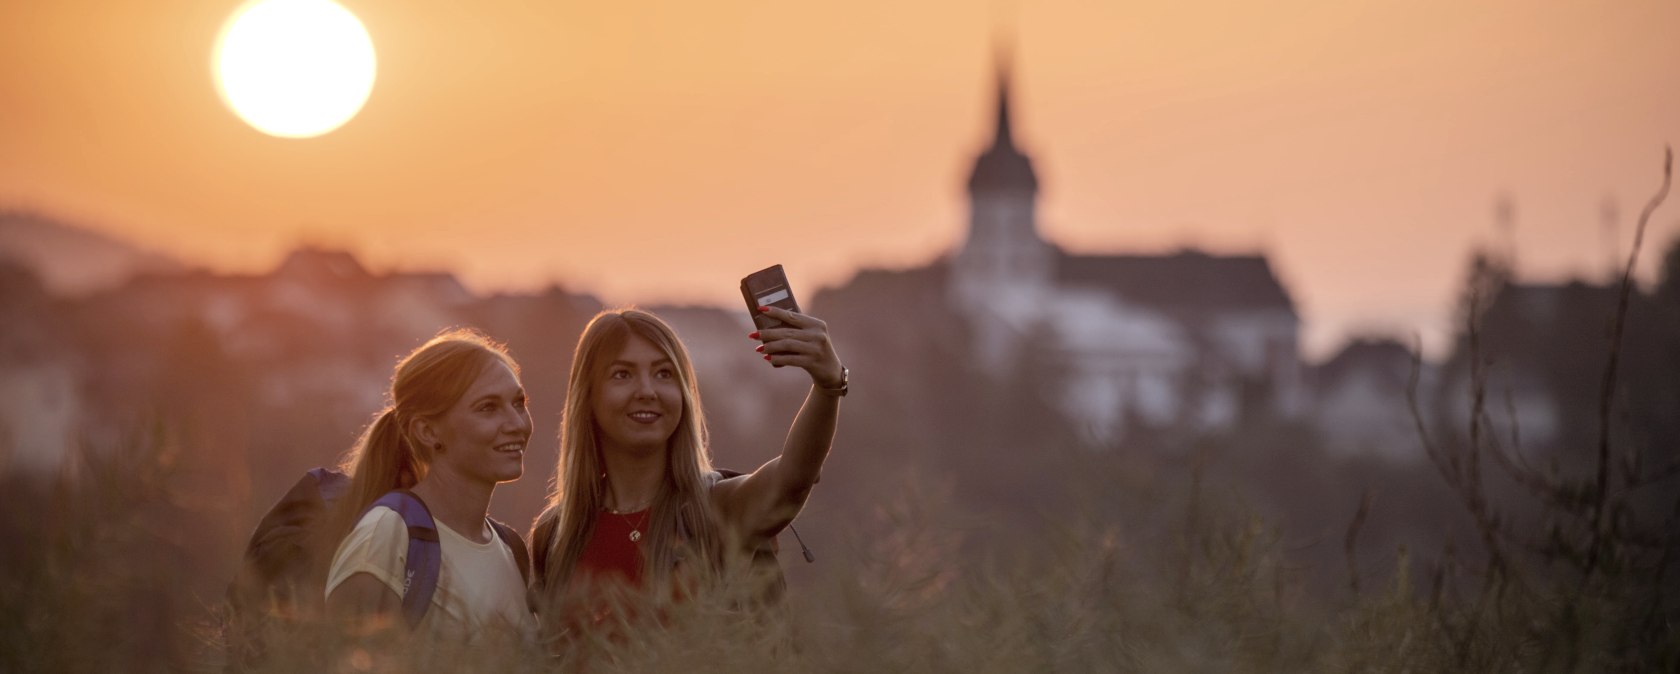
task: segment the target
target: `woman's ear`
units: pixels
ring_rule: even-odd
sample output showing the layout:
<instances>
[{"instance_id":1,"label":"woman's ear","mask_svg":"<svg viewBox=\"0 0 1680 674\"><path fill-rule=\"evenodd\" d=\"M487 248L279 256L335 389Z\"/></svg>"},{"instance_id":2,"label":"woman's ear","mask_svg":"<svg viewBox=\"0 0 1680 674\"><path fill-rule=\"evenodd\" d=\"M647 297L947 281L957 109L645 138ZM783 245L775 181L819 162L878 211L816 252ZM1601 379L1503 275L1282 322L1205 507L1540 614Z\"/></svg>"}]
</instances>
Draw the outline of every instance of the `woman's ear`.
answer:
<instances>
[{"instance_id":1,"label":"woman's ear","mask_svg":"<svg viewBox=\"0 0 1680 674\"><path fill-rule=\"evenodd\" d=\"M430 419L424 418L415 418L410 421L409 435L425 448L433 452L438 452L442 450L442 446L437 429Z\"/></svg>"}]
</instances>

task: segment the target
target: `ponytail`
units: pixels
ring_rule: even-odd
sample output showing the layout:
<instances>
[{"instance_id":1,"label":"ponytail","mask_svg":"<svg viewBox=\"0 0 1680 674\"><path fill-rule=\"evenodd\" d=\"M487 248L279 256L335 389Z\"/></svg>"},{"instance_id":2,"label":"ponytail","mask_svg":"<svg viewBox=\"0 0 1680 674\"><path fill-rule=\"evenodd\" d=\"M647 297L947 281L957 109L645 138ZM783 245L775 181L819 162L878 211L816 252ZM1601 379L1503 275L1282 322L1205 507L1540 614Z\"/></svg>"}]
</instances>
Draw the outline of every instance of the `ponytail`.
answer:
<instances>
[{"instance_id":1,"label":"ponytail","mask_svg":"<svg viewBox=\"0 0 1680 674\"><path fill-rule=\"evenodd\" d=\"M390 404L376 416L338 467L353 478L345 496L338 501L325 532L334 548L355 525L364 511L381 496L393 490L411 488L425 476L434 448L421 445L409 436L409 426L414 419L432 418L445 412L461 398L479 375L497 361L506 365L517 375L518 367L501 346L477 331L462 329L443 332L401 360L393 373Z\"/></svg>"},{"instance_id":2,"label":"ponytail","mask_svg":"<svg viewBox=\"0 0 1680 674\"><path fill-rule=\"evenodd\" d=\"M353 477L344 497L336 503L328 531L332 541L341 540L356 523L363 511L382 495L391 491L412 488L424 474L425 466L417 457L402 427L400 415L394 407L389 407L378 414L340 464L338 469Z\"/></svg>"}]
</instances>

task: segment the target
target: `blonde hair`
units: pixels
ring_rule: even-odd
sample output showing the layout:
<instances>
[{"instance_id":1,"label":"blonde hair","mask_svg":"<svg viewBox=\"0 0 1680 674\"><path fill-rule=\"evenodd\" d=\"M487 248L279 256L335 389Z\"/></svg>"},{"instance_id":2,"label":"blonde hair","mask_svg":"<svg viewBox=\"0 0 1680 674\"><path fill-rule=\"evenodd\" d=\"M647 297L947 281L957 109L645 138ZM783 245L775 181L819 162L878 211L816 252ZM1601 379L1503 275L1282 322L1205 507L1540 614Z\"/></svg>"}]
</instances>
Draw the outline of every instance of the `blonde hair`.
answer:
<instances>
[{"instance_id":1,"label":"blonde hair","mask_svg":"<svg viewBox=\"0 0 1680 674\"><path fill-rule=\"evenodd\" d=\"M519 376L519 365L507 354L505 347L477 330L461 328L444 330L400 360L394 370L389 393L390 403L378 413L340 463L340 469L353 477L346 494L335 507L331 525L325 529L335 542L352 528L363 511L379 497L393 490L411 488L423 478L437 448L420 444L410 434L411 420L440 416L461 399L481 374L498 361Z\"/></svg>"},{"instance_id":2,"label":"blonde hair","mask_svg":"<svg viewBox=\"0 0 1680 674\"><path fill-rule=\"evenodd\" d=\"M652 313L631 308L599 312L588 324L578 342L570 372L568 393L561 427L558 466L546 509L536 520L535 530L551 530L545 549L535 551L541 561L536 571L544 601L555 602L561 597L591 534L597 513L605 507L606 486L600 447L600 429L593 412L593 398L611 363L632 338L643 338L674 363L682 395L681 418L667 445L665 478L655 496L642 549L645 578L666 583L683 554L696 553L709 564L696 569L706 573L721 562L720 527L708 497L711 468L706 427L691 359L674 330Z\"/></svg>"}]
</instances>

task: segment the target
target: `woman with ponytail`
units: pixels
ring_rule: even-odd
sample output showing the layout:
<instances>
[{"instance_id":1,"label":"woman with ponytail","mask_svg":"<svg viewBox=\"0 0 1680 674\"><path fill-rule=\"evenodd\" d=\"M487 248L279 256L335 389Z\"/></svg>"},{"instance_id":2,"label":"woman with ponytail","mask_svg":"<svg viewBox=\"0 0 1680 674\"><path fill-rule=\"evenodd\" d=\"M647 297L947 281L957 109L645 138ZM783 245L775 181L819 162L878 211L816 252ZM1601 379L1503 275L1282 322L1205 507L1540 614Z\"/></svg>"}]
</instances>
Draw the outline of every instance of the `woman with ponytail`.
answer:
<instances>
[{"instance_id":1,"label":"woman with ponytail","mask_svg":"<svg viewBox=\"0 0 1680 674\"><path fill-rule=\"evenodd\" d=\"M398 362L392 381L389 404L366 429L341 466L353 477L328 526L328 535L340 540L328 573L326 591L328 611L368 630L397 624L407 583L405 567L409 530L402 515L388 507L369 507L387 493L404 489L425 506L436 526L442 566L431 601L414 630L430 634L454 633L463 639L485 627L503 626L530 637L536 624L528 606L522 568L523 544L509 545L486 514L496 485L519 478L532 425L517 365L500 345L472 330L443 332Z\"/></svg>"},{"instance_id":2,"label":"woman with ponytail","mask_svg":"<svg viewBox=\"0 0 1680 674\"><path fill-rule=\"evenodd\" d=\"M689 355L673 330L653 313L632 309L604 311L588 324L575 349L562 425L558 468L548 506L536 521L533 537L533 585L546 638L552 642L577 636L573 631L599 625L615 609L634 609L637 603L613 605L627 596L654 599L682 594L694 579L715 577L766 544L793 520L809 495L832 443L847 378L822 320L772 307L759 309L787 325L750 334L771 366L794 365L810 374L813 386L793 423L781 454L750 474L724 479L712 468L697 381Z\"/></svg>"}]
</instances>

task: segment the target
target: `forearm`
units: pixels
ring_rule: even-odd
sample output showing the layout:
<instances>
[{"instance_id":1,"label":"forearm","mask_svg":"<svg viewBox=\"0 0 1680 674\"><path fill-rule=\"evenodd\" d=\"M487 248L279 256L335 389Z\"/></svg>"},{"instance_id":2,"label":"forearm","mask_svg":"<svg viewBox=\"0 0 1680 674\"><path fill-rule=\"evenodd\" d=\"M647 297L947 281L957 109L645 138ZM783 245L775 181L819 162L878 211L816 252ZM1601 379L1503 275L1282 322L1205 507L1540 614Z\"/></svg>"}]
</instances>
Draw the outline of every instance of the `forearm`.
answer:
<instances>
[{"instance_id":1,"label":"forearm","mask_svg":"<svg viewBox=\"0 0 1680 674\"><path fill-rule=\"evenodd\" d=\"M745 479L724 481L716 493L726 516L734 520L751 543L764 536L773 536L798 515L818 478L835 436L841 396L847 394L847 373L829 338L826 324L817 318L772 307L760 308L785 325L748 334L748 338L762 340L758 349L773 366L795 366L807 372L813 384L790 429L780 454Z\"/></svg>"},{"instance_id":2,"label":"forearm","mask_svg":"<svg viewBox=\"0 0 1680 674\"><path fill-rule=\"evenodd\" d=\"M820 477L821 469L831 448L836 431L841 398L824 392L814 385L810 390L791 427L777 466L779 491L782 500L796 507L802 505L810 490Z\"/></svg>"}]
</instances>

